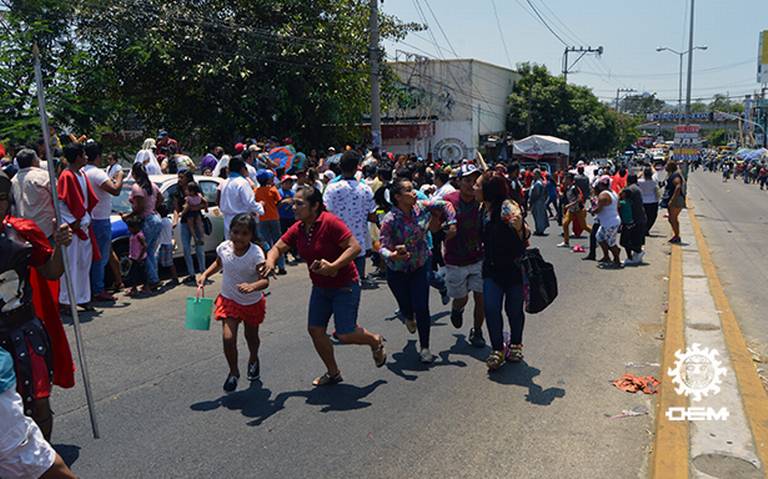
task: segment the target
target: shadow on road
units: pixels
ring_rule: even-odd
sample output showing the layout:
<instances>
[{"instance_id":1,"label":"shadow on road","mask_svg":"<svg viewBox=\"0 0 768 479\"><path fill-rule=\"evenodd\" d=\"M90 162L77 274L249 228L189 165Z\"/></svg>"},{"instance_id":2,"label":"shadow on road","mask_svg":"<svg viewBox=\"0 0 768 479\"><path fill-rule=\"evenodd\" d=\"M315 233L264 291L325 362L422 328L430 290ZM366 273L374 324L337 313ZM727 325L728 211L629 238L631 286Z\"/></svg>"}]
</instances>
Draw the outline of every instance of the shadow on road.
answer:
<instances>
[{"instance_id":1,"label":"shadow on road","mask_svg":"<svg viewBox=\"0 0 768 479\"><path fill-rule=\"evenodd\" d=\"M75 445L61 444L52 445L55 450L62 458L66 464L70 467L74 464L79 457L80 447Z\"/></svg>"},{"instance_id":2,"label":"shadow on road","mask_svg":"<svg viewBox=\"0 0 768 479\"><path fill-rule=\"evenodd\" d=\"M258 426L283 409L290 398L297 397L304 397L307 404L323 406L319 411L324 413L337 411L338 412L355 410L369 407L372 403L362 400L380 386L388 382L384 380L378 380L365 387L360 387L343 383L327 387L318 387L305 391L299 390L280 393L271 399L272 391L263 387L261 381L250 382L250 388L225 395L215 400L209 401L203 401L190 405L191 410L204 412L209 411L222 407L232 410L238 410L246 417L254 419L246 424L253 426Z\"/></svg>"},{"instance_id":3,"label":"shadow on road","mask_svg":"<svg viewBox=\"0 0 768 479\"><path fill-rule=\"evenodd\" d=\"M533 379L542 372L538 369L530 366L524 361L520 363L510 363L506 364L499 370L489 374L489 378L493 381L505 385L516 385L525 387L529 390L525 398L527 402L538 405L548 406L557 398L561 398L565 396L565 390L558 387L551 387L544 390L541 386L534 383Z\"/></svg>"},{"instance_id":4,"label":"shadow on road","mask_svg":"<svg viewBox=\"0 0 768 479\"><path fill-rule=\"evenodd\" d=\"M431 364L425 364L420 362L420 358L417 349L417 340L409 340L401 352L391 353L390 360L385 366L396 375L408 381L414 381L419 377L414 374L408 374L407 371L419 372L428 370L432 367L441 366L450 366L467 367L466 363L462 361L451 361L448 352L443 352L439 353L439 359L437 359Z\"/></svg>"}]
</instances>

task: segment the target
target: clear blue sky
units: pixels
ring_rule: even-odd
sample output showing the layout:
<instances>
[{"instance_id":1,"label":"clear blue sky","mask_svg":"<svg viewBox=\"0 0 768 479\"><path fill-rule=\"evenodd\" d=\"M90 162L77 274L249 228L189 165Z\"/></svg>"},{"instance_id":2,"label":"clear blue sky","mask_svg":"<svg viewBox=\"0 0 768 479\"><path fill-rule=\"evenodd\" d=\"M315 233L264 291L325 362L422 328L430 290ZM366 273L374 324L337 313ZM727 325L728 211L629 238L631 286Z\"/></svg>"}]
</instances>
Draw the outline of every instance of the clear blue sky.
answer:
<instances>
[{"instance_id":1,"label":"clear blue sky","mask_svg":"<svg viewBox=\"0 0 768 479\"><path fill-rule=\"evenodd\" d=\"M569 83L589 86L602 100L615 97L617 88L633 88L641 92L657 92L657 97L677 102L679 57L668 52L656 53L656 47L665 46L681 51L687 49L690 0L648 0L641 2L622 0L530 0L550 25L569 45L603 46L605 51L601 59L584 57L569 76ZM433 11L459 57L478 59L504 66L526 61L544 64L553 72L560 73L564 45L538 21L526 0L494 0L509 54L508 61L497 25L492 0L385 0L380 8L404 21L423 23L416 5L421 7L444 58L455 58L429 8ZM714 93L725 93L734 96L750 93L761 86L756 81L758 32L768 29L768 0L697 0L694 21L694 45L707 45L708 51L695 51L692 97L708 101ZM394 56L397 49L421 54L417 48L439 57L438 48L427 31L408 35L405 40L408 44L385 42L388 56ZM688 60L684 59L685 76Z\"/></svg>"}]
</instances>

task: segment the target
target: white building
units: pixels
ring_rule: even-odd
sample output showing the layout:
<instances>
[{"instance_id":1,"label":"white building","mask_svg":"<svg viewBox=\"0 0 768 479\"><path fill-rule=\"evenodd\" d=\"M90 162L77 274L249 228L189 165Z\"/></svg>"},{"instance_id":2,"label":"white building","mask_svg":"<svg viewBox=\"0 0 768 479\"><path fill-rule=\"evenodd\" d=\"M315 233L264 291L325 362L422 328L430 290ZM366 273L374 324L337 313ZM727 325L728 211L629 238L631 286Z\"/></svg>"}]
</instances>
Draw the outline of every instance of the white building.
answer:
<instances>
[{"instance_id":1,"label":"white building","mask_svg":"<svg viewBox=\"0 0 768 479\"><path fill-rule=\"evenodd\" d=\"M456 163L463 158L472 158L481 144L481 139L490 135L504 136L508 111L507 99L520 75L513 70L472 59L432 60L419 57L413 61L396 61L388 64L399 78L398 95L386 105L382 115L382 135L384 148L394 153L414 153L425 158L431 155L435 159Z\"/></svg>"}]
</instances>

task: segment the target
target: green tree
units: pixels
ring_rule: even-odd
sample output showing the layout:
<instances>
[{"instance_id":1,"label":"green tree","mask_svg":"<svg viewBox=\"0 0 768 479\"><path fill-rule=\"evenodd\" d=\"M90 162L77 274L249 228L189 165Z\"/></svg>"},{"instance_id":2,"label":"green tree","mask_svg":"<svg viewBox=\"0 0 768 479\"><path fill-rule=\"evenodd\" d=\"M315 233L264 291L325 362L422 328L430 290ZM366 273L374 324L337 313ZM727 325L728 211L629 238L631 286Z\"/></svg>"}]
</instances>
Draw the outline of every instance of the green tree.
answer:
<instances>
[{"instance_id":1,"label":"green tree","mask_svg":"<svg viewBox=\"0 0 768 479\"><path fill-rule=\"evenodd\" d=\"M507 121L507 128L514 137L521 138L531 134L540 134L551 135L568 140L571 145L571 155L575 158L608 154L631 143L635 138L631 138L631 121L609 110L588 88L566 84L562 78L551 75L544 66L525 63L517 66L521 77L516 83L508 100L510 111Z\"/></svg>"},{"instance_id":2,"label":"green tree","mask_svg":"<svg viewBox=\"0 0 768 479\"><path fill-rule=\"evenodd\" d=\"M362 140L362 131L357 127L369 109L368 46L368 2L364 0L109 0L1 0L6 6L0 40L0 105L0 135L24 142L37 129L30 51L33 38L41 44L48 100L55 124L84 133L141 129L147 135L159 128L167 128L186 145L198 147L255 135L290 135L303 144L331 143L347 139ZM403 37L414 26L382 13L380 19L382 39ZM392 76L385 70L382 75L384 95L391 90Z\"/></svg>"},{"instance_id":3,"label":"green tree","mask_svg":"<svg viewBox=\"0 0 768 479\"><path fill-rule=\"evenodd\" d=\"M645 115L649 113L654 113L662 111L667 106L665 102L655 97L655 94L646 94L633 95L629 95L621 99L619 103L619 110L624 113L634 115Z\"/></svg>"},{"instance_id":4,"label":"green tree","mask_svg":"<svg viewBox=\"0 0 768 479\"><path fill-rule=\"evenodd\" d=\"M727 145L729 139L727 130L723 129L716 129L710 131L706 136L710 146L723 146Z\"/></svg>"}]
</instances>

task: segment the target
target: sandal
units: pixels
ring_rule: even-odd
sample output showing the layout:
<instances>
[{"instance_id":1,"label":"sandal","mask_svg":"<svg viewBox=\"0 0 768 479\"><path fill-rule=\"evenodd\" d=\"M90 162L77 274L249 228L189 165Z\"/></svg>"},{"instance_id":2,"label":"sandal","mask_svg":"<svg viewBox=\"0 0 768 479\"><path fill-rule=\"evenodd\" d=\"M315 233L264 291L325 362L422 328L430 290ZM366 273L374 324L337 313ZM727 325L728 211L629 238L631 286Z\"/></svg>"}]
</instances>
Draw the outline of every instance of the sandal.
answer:
<instances>
[{"instance_id":1,"label":"sandal","mask_svg":"<svg viewBox=\"0 0 768 479\"><path fill-rule=\"evenodd\" d=\"M374 348L372 346L372 352L376 367L382 367L386 362L387 356L384 345L385 339L383 336L380 336L379 345Z\"/></svg>"},{"instance_id":2,"label":"sandal","mask_svg":"<svg viewBox=\"0 0 768 479\"><path fill-rule=\"evenodd\" d=\"M517 363L523 361L524 356L522 351L523 347L522 343L517 345L510 345L507 351L507 359L511 362Z\"/></svg>"},{"instance_id":3,"label":"sandal","mask_svg":"<svg viewBox=\"0 0 768 479\"><path fill-rule=\"evenodd\" d=\"M327 372L321 376L313 380L312 384L315 386L319 386L334 385L339 383L343 381L342 377L340 372L338 372L332 376Z\"/></svg>"},{"instance_id":4,"label":"sandal","mask_svg":"<svg viewBox=\"0 0 768 479\"><path fill-rule=\"evenodd\" d=\"M493 371L497 370L504 364L505 360L504 355L502 351L492 351L486 360L486 363L489 371Z\"/></svg>"}]
</instances>

